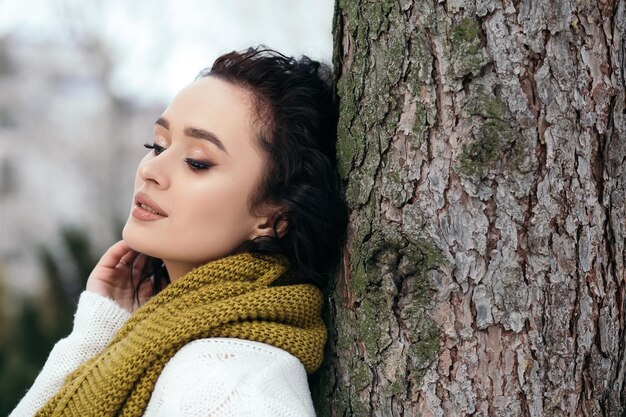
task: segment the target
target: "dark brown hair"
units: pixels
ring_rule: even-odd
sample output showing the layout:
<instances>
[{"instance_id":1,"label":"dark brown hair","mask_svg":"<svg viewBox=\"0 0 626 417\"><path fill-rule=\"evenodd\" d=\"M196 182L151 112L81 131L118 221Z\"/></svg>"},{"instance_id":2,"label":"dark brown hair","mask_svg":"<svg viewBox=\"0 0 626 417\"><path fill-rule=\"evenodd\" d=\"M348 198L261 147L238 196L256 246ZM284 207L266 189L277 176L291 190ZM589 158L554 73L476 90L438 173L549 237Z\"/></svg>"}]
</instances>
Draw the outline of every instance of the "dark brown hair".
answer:
<instances>
[{"instance_id":1,"label":"dark brown hair","mask_svg":"<svg viewBox=\"0 0 626 417\"><path fill-rule=\"evenodd\" d=\"M340 185L337 173L335 148L338 111L330 67L304 56L299 59L288 57L263 46L220 56L211 67L201 71L198 77L216 77L240 87L251 93L258 126L257 146L266 154L267 165L258 190L250 199L251 211L266 202L287 208L274 224L274 236L258 238L245 244L243 249L255 254L276 255L288 260L292 274L323 288L329 276L339 264L347 228L347 210L340 191ZM168 282L167 272L159 259L150 259L143 278L155 274L155 286L161 280ZM286 232L279 237L278 226L282 220L287 222Z\"/></svg>"}]
</instances>

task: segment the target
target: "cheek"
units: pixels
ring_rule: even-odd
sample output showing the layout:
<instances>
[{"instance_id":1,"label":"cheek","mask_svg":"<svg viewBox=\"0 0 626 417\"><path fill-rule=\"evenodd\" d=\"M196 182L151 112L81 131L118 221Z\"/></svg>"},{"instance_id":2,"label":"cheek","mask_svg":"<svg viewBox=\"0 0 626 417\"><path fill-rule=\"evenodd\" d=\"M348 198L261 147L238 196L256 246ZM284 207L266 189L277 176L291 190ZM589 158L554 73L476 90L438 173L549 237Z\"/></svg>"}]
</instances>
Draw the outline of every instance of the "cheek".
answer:
<instances>
[{"instance_id":1,"label":"cheek","mask_svg":"<svg viewBox=\"0 0 626 417\"><path fill-rule=\"evenodd\" d=\"M172 219L172 226L182 239L190 238L206 248L211 247L233 246L232 250L250 237L254 223L254 217L248 212L248 189L240 183L235 185L228 181L220 182L216 181L204 186L193 187L186 190L185 195L176 199L176 205L173 212L183 214ZM228 251L228 247L223 250Z\"/></svg>"},{"instance_id":2,"label":"cheek","mask_svg":"<svg viewBox=\"0 0 626 417\"><path fill-rule=\"evenodd\" d=\"M189 223L209 227L215 231L223 229L235 229L247 226L249 223L248 219L250 216L247 203L247 194L241 188L222 186L224 187L213 187L209 190L199 191L189 198L187 203L183 203L182 199L177 203L178 209L186 213L186 218Z\"/></svg>"}]
</instances>

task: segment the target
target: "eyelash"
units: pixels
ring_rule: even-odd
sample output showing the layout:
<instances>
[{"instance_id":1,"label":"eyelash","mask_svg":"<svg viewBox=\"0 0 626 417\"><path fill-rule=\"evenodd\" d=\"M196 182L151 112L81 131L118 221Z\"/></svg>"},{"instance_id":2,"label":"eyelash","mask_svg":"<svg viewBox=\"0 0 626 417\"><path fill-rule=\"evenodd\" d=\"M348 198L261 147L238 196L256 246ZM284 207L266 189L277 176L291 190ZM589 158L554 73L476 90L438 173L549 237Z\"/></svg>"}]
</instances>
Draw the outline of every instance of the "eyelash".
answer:
<instances>
[{"instance_id":1,"label":"eyelash","mask_svg":"<svg viewBox=\"0 0 626 417\"><path fill-rule=\"evenodd\" d=\"M192 170L206 170L212 167L213 165L209 163L199 161L188 158L185 158L185 162L190 166Z\"/></svg>"},{"instance_id":2,"label":"eyelash","mask_svg":"<svg viewBox=\"0 0 626 417\"><path fill-rule=\"evenodd\" d=\"M185 158L185 162L189 165L192 170L197 171L202 170L206 170L214 166L213 164L205 162L199 161L189 158ZM150 149L154 151L155 155L159 155L167 149L155 143L151 144L147 143L143 145L145 148Z\"/></svg>"},{"instance_id":3,"label":"eyelash","mask_svg":"<svg viewBox=\"0 0 626 417\"><path fill-rule=\"evenodd\" d=\"M154 150L154 153L157 155L161 154L165 149L159 145L158 145L155 143L152 144L146 143L145 142L144 147L148 149Z\"/></svg>"}]
</instances>

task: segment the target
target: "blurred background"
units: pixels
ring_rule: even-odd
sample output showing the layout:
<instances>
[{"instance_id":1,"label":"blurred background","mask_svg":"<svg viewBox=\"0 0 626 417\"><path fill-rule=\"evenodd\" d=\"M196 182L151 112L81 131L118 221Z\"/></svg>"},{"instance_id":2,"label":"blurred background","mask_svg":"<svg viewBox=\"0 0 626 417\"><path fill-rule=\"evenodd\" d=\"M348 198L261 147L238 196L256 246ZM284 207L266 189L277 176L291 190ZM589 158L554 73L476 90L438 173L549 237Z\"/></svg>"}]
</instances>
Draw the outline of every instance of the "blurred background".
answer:
<instances>
[{"instance_id":1,"label":"blurred background","mask_svg":"<svg viewBox=\"0 0 626 417\"><path fill-rule=\"evenodd\" d=\"M331 63L333 0L304 1L280 0L221 2L210 0L0 0L0 415L7 415L32 383L55 341L70 332L75 303L94 264L109 245L118 240L129 212L135 168L145 152L143 144L152 140L152 124L173 96L222 53L263 43L288 55L304 55Z\"/></svg>"}]
</instances>

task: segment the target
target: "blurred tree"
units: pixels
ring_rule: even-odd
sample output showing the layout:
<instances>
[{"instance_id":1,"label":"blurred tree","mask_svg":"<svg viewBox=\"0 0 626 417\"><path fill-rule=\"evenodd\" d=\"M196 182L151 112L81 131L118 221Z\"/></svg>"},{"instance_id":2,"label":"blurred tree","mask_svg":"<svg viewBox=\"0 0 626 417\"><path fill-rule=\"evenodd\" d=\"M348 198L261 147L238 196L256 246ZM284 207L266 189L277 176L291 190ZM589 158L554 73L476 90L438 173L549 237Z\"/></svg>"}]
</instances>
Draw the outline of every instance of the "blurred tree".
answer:
<instances>
[{"instance_id":1,"label":"blurred tree","mask_svg":"<svg viewBox=\"0 0 626 417\"><path fill-rule=\"evenodd\" d=\"M9 42L6 37L0 36L0 77L6 76L12 74L14 70L12 61L9 56Z\"/></svg>"},{"instance_id":2,"label":"blurred tree","mask_svg":"<svg viewBox=\"0 0 626 417\"><path fill-rule=\"evenodd\" d=\"M352 213L345 272L331 298L333 328L319 409L322 416L621 416L626 408L626 131L626 2L597 0L513 1L389 1L337 0L334 24L337 85L341 108L338 150L340 172L347 184L346 198Z\"/></svg>"},{"instance_id":3,"label":"blurred tree","mask_svg":"<svg viewBox=\"0 0 626 417\"><path fill-rule=\"evenodd\" d=\"M97 261L91 253L91 245L86 232L75 227L64 226L60 231L62 244L59 251L55 251L48 247L42 246L39 251L39 258L45 274L46 280L45 302L41 304L45 310L46 327L50 329L57 338L68 333L71 329L73 314L79 295L85 287L86 281Z\"/></svg>"},{"instance_id":4,"label":"blurred tree","mask_svg":"<svg viewBox=\"0 0 626 417\"><path fill-rule=\"evenodd\" d=\"M0 386L0 415L8 415L32 383L45 361L53 345L71 331L74 311L79 294L84 288L87 277L97 262L91 253L91 246L87 234L80 229L66 226L61 229L61 245L55 250L48 247L41 247L39 256L46 281L45 289L39 297L18 303L18 312L12 315L4 308L0 308ZM5 295L0 285L0 302ZM2 307L7 305L2 301Z\"/></svg>"},{"instance_id":5,"label":"blurred tree","mask_svg":"<svg viewBox=\"0 0 626 417\"><path fill-rule=\"evenodd\" d=\"M7 328L9 336L1 338L0 345L0 386L3 387L0 393L0 414L7 416L34 380L50 349L52 341L41 324L40 317L40 311L37 304L31 301L23 303L19 313Z\"/></svg>"}]
</instances>

